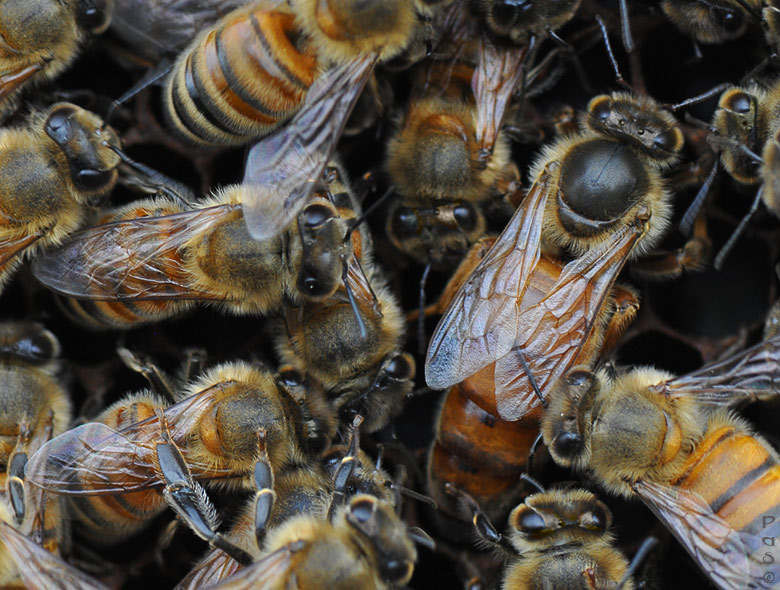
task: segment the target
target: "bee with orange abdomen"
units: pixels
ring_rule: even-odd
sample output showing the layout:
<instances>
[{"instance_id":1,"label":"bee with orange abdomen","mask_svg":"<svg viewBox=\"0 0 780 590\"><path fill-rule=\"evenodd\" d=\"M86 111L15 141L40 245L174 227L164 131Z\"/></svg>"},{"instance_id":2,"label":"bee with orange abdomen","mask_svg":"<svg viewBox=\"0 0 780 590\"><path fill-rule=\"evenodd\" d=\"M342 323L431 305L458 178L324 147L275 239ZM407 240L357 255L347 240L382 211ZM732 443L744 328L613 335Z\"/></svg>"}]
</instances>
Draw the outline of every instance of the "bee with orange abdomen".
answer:
<instances>
[{"instance_id":1,"label":"bee with orange abdomen","mask_svg":"<svg viewBox=\"0 0 780 590\"><path fill-rule=\"evenodd\" d=\"M661 237L670 216L670 195L660 172L676 160L684 139L672 116L662 111L652 99L619 93L592 98L582 132L562 138L545 148L532 170L535 180L511 221L457 292L431 340L426 359L426 381L431 388L446 389L495 362L495 397L500 418L515 421L541 402L541 397L572 366L592 331L604 322L611 288L626 260L648 250ZM548 287L544 269L548 262L561 269Z\"/></svg>"},{"instance_id":2,"label":"bee with orange abdomen","mask_svg":"<svg viewBox=\"0 0 780 590\"><path fill-rule=\"evenodd\" d=\"M583 471L612 493L642 500L669 529L716 586L724 590L772 588L780 573L778 561L766 556L766 540L780 535L780 520L766 518L780 509L780 457L767 441L753 431L745 421L734 414L730 407L742 402L778 396L780 341L776 336L738 354L677 378L650 367L622 368L607 367L595 373L577 368L564 378L543 419L543 437L556 463Z\"/></svg>"},{"instance_id":3,"label":"bee with orange abdomen","mask_svg":"<svg viewBox=\"0 0 780 590\"><path fill-rule=\"evenodd\" d=\"M430 493L443 500L443 483L452 480L499 513L513 502L529 445L535 433L539 409L562 376L576 364L594 365L603 346L610 346L636 313L637 303L634 292L613 286L623 265L656 242L668 224L670 196L660 172L674 161L682 146L682 135L673 118L648 98L616 93L592 98L581 133L564 137L545 149L533 169L536 180L504 232L488 248L489 240L477 244L444 293L450 304L431 340L426 359L426 381L433 389L450 389L441 411L429 464ZM474 467L486 478L471 478L459 465ZM673 270L679 258L673 255L660 269Z\"/></svg>"},{"instance_id":4,"label":"bee with orange abdomen","mask_svg":"<svg viewBox=\"0 0 780 590\"><path fill-rule=\"evenodd\" d=\"M304 395L290 393L283 382L262 365L237 362L216 366L187 385L176 397L181 401L169 407L159 398L147 393L135 394L108 407L95 421L65 432L42 447L28 462L27 481L48 491L68 496L72 514L87 535L96 539L118 541L137 532L170 503L159 488L167 484L159 466L159 446L165 442L161 435L167 433L171 444L179 449L183 461L195 480L213 480L230 488L251 488L251 476L262 450L267 456L271 468L277 470L295 461L311 449L319 450L334 434L335 420L326 401L315 402L318 392L311 387Z\"/></svg>"},{"instance_id":5,"label":"bee with orange abdomen","mask_svg":"<svg viewBox=\"0 0 780 590\"><path fill-rule=\"evenodd\" d=\"M374 302L360 266L364 243L361 231L349 231L357 206L334 166L328 185L304 208L287 232L263 242L251 239L244 224L242 202L251 187L245 184L230 186L188 210L176 201L157 199L133 203L105 213L97 225L78 234L60 248L47 253L33 266L36 277L54 291L73 298L65 304L75 317L94 327L128 328L181 314L198 301L209 302L235 314L266 314L308 298L316 302L330 298L340 289L352 289L357 300Z\"/></svg>"},{"instance_id":6,"label":"bee with orange abdomen","mask_svg":"<svg viewBox=\"0 0 780 590\"><path fill-rule=\"evenodd\" d=\"M181 53L168 79L165 91L165 112L173 128L193 143L212 146L241 145L268 134L293 116L302 106L308 91L316 78L327 75L328 65L371 56L370 60L391 58L401 52L413 36L419 17L415 4L406 0L361 3L338 1L316 3L309 0L299 0L290 4L261 0L240 8L227 15L217 24L201 32L188 48Z\"/></svg>"},{"instance_id":7,"label":"bee with orange abdomen","mask_svg":"<svg viewBox=\"0 0 780 590\"><path fill-rule=\"evenodd\" d=\"M68 68L76 58L81 47L89 36L101 33L109 26L114 0L70 0L66 2L55 0L7 0L0 5L0 113L7 113L16 103L17 98L24 88L55 78Z\"/></svg>"},{"instance_id":8,"label":"bee with orange abdomen","mask_svg":"<svg viewBox=\"0 0 780 590\"><path fill-rule=\"evenodd\" d=\"M89 207L95 198L107 194L116 183L120 158L111 148L119 148L119 139L113 130L94 114L69 103L59 103L34 116L27 126L4 128L0 134L0 289L6 284L23 258L33 256L43 249L61 243L85 222Z\"/></svg>"},{"instance_id":9,"label":"bee with orange abdomen","mask_svg":"<svg viewBox=\"0 0 780 590\"><path fill-rule=\"evenodd\" d=\"M333 152L352 109L377 61L388 59L400 53L417 35L422 16L432 10L423 4L404 0L361 2L295 0L290 6L277 0L260 0L227 15L215 26L205 30L181 54L169 76L165 92L165 111L174 128L194 143L209 145L241 145L268 134L291 118L279 132L262 140L250 151L245 182L255 185L244 201L246 223L254 239L266 239L279 233L299 212Z\"/></svg>"},{"instance_id":10,"label":"bee with orange abdomen","mask_svg":"<svg viewBox=\"0 0 780 590\"><path fill-rule=\"evenodd\" d=\"M437 416L435 436L427 458L428 490L441 508L450 515L460 516L461 512L451 495L446 492L446 484L452 484L475 499L491 519L503 518L522 492L520 476L527 468L526 460L539 431L542 408L539 404L513 420L504 419L496 406L496 367L510 368L513 361L515 374L522 375L524 370L522 360L511 352L507 357L487 366L447 390ZM604 317L587 337L574 363L593 367L604 351L612 346L637 314L639 300L633 290L623 285L614 285L602 310ZM542 293L547 293L561 276L564 265L552 257L543 257L538 263L530 288ZM451 293L492 246L496 238L486 238L479 242L480 249L474 248L448 286L442 304L446 305L447 291ZM520 387L512 390L512 395L521 400L535 396L533 386L526 390Z\"/></svg>"}]
</instances>

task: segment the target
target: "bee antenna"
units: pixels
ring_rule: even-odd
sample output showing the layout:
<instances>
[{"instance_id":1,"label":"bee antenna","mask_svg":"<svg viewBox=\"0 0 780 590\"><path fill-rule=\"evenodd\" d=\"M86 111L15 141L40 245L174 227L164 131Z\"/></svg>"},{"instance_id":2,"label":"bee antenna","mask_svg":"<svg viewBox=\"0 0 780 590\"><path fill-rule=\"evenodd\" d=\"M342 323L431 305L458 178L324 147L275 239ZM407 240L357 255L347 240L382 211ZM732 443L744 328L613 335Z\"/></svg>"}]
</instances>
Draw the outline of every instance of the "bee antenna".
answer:
<instances>
[{"instance_id":1,"label":"bee antenna","mask_svg":"<svg viewBox=\"0 0 780 590\"><path fill-rule=\"evenodd\" d=\"M635 46L630 27L630 19L628 9L628 4L627 0L620 0L619 5L621 25L621 32L624 48L627 53L631 53L635 50Z\"/></svg>"},{"instance_id":2,"label":"bee antenna","mask_svg":"<svg viewBox=\"0 0 780 590\"><path fill-rule=\"evenodd\" d=\"M104 118L102 129L107 125L119 106L129 101L145 89L155 84L170 73L173 68L173 63L169 60L163 59L159 64L145 73L143 77L134 84L118 98L113 100Z\"/></svg>"},{"instance_id":3,"label":"bee antenna","mask_svg":"<svg viewBox=\"0 0 780 590\"><path fill-rule=\"evenodd\" d=\"M529 452L526 464L526 473L531 473L533 470L533 464L536 450L540 442L543 442L543 436L541 431L534 441Z\"/></svg>"},{"instance_id":4,"label":"bee antenna","mask_svg":"<svg viewBox=\"0 0 780 590\"><path fill-rule=\"evenodd\" d=\"M596 20L599 26L607 53L615 75L616 82L628 90L633 92L633 89L629 83L625 80L620 71L610 43L607 30L604 21L600 15L596 15ZM624 0L620 1L622 5Z\"/></svg>"},{"instance_id":5,"label":"bee antenna","mask_svg":"<svg viewBox=\"0 0 780 590\"><path fill-rule=\"evenodd\" d=\"M522 350L519 347L515 349L523 368L536 395L544 408L548 408L548 404L541 392L539 387Z\"/></svg>"},{"instance_id":6,"label":"bee antenna","mask_svg":"<svg viewBox=\"0 0 780 590\"><path fill-rule=\"evenodd\" d=\"M412 391L406 394L406 398L409 399L413 398L433 392L434 390L427 386L424 386L420 388Z\"/></svg>"},{"instance_id":7,"label":"bee antenna","mask_svg":"<svg viewBox=\"0 0 780 590\"><path fill-rule=\"evenodd\" d=\"M415 491L399 484L393 483L391 485L393 489L398 491L401 495L424 503L430 506L435 510L439 508L434 499L428 496Z\"/></svg>"},{"instance_id":8,"label":"bee antenna","mask_svg":"<svg viewBox=\"0 0 780 590\"><path fill-rule=\"evenodd\" d=\"M343 264L342 279L350 305L352 309L359 327L361 340L367 338L367 329L355 299L354 294L348 280L348 267L347 260L344 259Z\"/></svg>"},{"instance_id":9,"label":"bee antenna","mask_svg":"<svg viewBox=\"0 0 780 590\"><path fill-rule=\"evenodd\" d=\"M425 547L433 551L436 549L436 543L423 529L413 526L408 529L407 533L410 539L417 544Z\"/></svg>"},{"instance_id":10,"label":"bee antenna","mask_svg":"<svg viewBox=\"0 0 780 590\"><path fill-rule=\"evenodd\" d=\"M392 186L386 190L386 192L367 208L364 213L352 221L346 233L343 241L346 242L350 239L352 232L372 214L377 210L379 205L391 195L394 191L396 187Z\"/></svg>"},{"instance_id":11,"label":"bee antenna","mask_svg":"<svg viewBox=\"0 0 780 590\"><path fill-rule=\"evenodd\" d=\"M750 209L740 222L734 232L726 243L719 252L714 260L713 265L716 270L721 270L723 263L738 239L744 231L749 221L757 210L762 198L764 187L763 186L758 190Z\"/></svg>"},{"instance_id":12,"label":"bee antenna","mask_svg":"<svg viewBox=\"0 0 780 590\"><path fill-rule=\"evenodd\" d=\"M641 563L645 559L647 555L655 546L658 542L657 537L647 537L644 541L633 557L623 577L620 581L616 589L617 590L621 590L630 578L636 571Z\"/></svg>"},{"instance_id":13,"label":"bee antenna","mask_svg":"<svg viewBox=\"0 0 780 590\"><path fill-rule=\"evenodd\" d=\"M526 471L520 475L520 480L524 481L536 488L539 493L543 493L547 490L534 478L530 476ZM535 446L537 441L541 438L541 434L540 436L534 444Z\"/></svg>"},{"instance_id":14,"label":"bee antenna","mask_svg":"<svg viewBox=\"0 0 780 590\"><path fill-rule=\"evenodd\" d=\"M697 218L702 207L705 201L718 170L719 161L717 158L711 170L702 186L684 214L679 225L680 232L686 237L690 237L695 219Z\"/></svg>"},{"instance_id":15,"label":"bee antenna","mask_svg":"<svg viewBox=\"0 0 780 590\"><path fill-rule=\"evenodd\" d=\"M426 350L425 325L425 287L431 268L432 263L430 260L425 267L421 276L419 284L419 308L417 337L418 341L418 351L420 355L425 355Z\"/></svg>"}]
</instances>

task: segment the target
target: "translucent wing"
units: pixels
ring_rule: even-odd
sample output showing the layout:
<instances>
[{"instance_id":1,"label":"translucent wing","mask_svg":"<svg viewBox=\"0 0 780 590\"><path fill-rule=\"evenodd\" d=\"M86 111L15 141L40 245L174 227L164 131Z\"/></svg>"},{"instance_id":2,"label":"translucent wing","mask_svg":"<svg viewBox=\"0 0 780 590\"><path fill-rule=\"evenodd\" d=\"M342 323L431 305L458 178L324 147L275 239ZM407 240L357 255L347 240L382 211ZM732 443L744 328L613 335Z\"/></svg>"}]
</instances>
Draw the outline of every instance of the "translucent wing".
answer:
<instances>
[{"instance_id":1,"label":"translucent wing","mask_svg":"<svg viewBox=\"0 0 780 590\"><path fill-rule=\"evenodd\" d=\"M520 47L510 44L496 44L486 35L482 35L479 52L479 62L472 78L472 88L475 96L477 117L476 132L477 143L484 157L491 154L507 108L516 87L522 78L525 67L524 63L530 49L528 45Z\"/></svg>"},{"instance_id":2,"label":"translucent wing","mask_svg":"<svg viewBox=\"0 0 780 590\"><path fill-rule=\"evenodd\" d=\"M162 441L160 421L154 416L117 431L100 422L87 423L53 438L31 457L27 465L26 480L46 490L62 494L79 495L93 495L127 493L162 485L156 466L157 457L156 445ZM204 479L231 476L232 472L198 461L187 454L187 439L203 415L212 408L226 381L206 389L166 409L164 413L173 442L178 445L194 477Z\"/></svg>"},{"instance_id":3,"label":"translucent wing","mask_svg":"<svg viewBox=\"0 0 780 590\"><path fill-rule=\"evenodd\" d=\"M287 588L286 578L295 562L296 553L300 552L305 547L306 543L299 541L282 547L264 557L260 560L242 569L226 580L217 584L207 587L211 590L267 590Z\"/></svg>"},{"instance_id":4,"label":"translucent wing","mask_svg":"<svg viewBox=\"0 0 780 590\"><path fill-rule=\"evenodd\" d=\"M49 552L26 537L5 522L0 522L0 540L4 549L11 557L26 587L32 590L108 590L108 587L64 562L61 558Z\"/></svg>"},{"instance_id":5,"label":"translucent wing","mask_svg":"<svg viewBox=\"0 0 780 590\"><path fill-rule=\"evenodd\" d=\"M523 203L490 250L456 294L446 313L441 319L430 341L426 357L425 376L427 385L434 389L445 389L457 383L510 352L515 343L522 301L531 275L539 260L542 220L549 191L550 167L560 165L552 162L530 189Z\"/></svg>"},{"instance_id":6,"label":"translucent wing","mask_svg":"<svg viewBox=\"0 0 780 590\"><path fill-rule=\"evenodd\" d=\"M761 538L780 535L780 519L774 528L768 527L759 534L737 531L715 513L701 497L687 490L644 481L633 484L633 489L646 504L674 535L702 570L717 587L723 590L744 590L748 588L771 588L780 575L780 561L775 559L773 563L763 563L762 559L766 551L766 547Z\"/></svg>"},{"instance_id":7,"label":"translucent wing","mask_svg":"<svg viewBox=\"0 0 780 590\"><path fill-rule=\"evenodd\" d=\"M248 154L244 182L253 186L243 202L245 219L250 234L257 240L268 239L280 233L296 216L319 181L326 165L333 153L347 120L376 62L377 55L369 54L340 66L334 67L316 78L308 93L303 107L285 127L254 145Z\"/></svg>"},{"instance_id":8,"label":"translucent wing","mask_svg":"<svg viewBox=\"0 0 780 590\"><path fill-rule=\"evenodd\" d=\"M217 549L212 549L197 564L177 585L173 590L199 590L213 585L226 579L235 573L241 566L233 559L221 550Z\"/></svg>"},{"instance_id":9,"label":"translucent wing","mask_svg":"<svg viewBox=\"0 0 780 590\"><path fill-rule=\"evenodd\" d=\"M157 217L144 217L99 225L75 234L68 242L36 259L33 264L33 273L47 287L64 295L82 298L103 300L215 299L213 294L197 290L192 286L190 274L184 269L179 251L188 241L213 227L227 217L238 214L240 205L226 204L207 208Z\"/></svg>"},{"instance_id":10,"label":"translucent wing","mask_svg":"<svg viewBox=\"0 0 780 590\"><path fill-rule=\"evenodd\" d=\"M215 23L223 16L235 8L246 4L246 0L124 0L115 3L111 19L111 30L136 53L155 62L165 57L173 57L186 47L199 32Z\"/></svg>"},{"instance_id":11,"label":"translucent wing","mask_svg":"<svg viewBox=\"0 0 780 590\"><path fill-rule=\"evenodd\" d=\"M519 355L523 356L542 394L546 395L560 377L574 365L581 350L598 320L612 286L643 230L642 223L625 228L614 235L612 240L605 248L592 250L567 264L546 296L537 303L521 311L518 323L516 342L510 353L497 360L494 375L497 410L501 418L509 421L516 420L541 403L533 388Z\"/></svg>"},{"instance_id":12,"label":"translucent wing","mask_svg":"<svg viewBox=\"0 0 780 590\"><path fill-rule=\"evenodd\" d=\"M651 389L674 398L691 397L699 402L720 405L730 405L743 401L776 396L780 393L780 336L776 336L723 360L709 364L696 371L674 378L652 387Z\"/></svg>"},{"instance_id":13,"label":"translucent wing","mask_svg":"<svg viewBox=\"0 0 780 590\"><path fill-rule=\"evenodd\" d=\"M0 269L16 256L23 252L28 247L45 235L42 231L34 234L25 235L10 239L4 240L0 240Z\"/></svg>"}]
</instances>

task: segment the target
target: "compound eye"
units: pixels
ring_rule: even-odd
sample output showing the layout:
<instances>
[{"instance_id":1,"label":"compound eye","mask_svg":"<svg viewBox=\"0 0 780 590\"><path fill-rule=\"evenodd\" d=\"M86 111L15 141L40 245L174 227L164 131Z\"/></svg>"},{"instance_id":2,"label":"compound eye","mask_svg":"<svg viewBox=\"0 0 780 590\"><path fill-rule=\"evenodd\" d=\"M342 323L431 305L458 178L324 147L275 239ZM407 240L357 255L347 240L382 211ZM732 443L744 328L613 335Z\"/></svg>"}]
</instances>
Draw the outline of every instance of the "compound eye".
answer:
<instances>
[{"instance_id":1,"label":"compound eye","mask_svg":"<svg viewBox=\"0 0 780 590\"><path fill-rule=\"evenodd\" d=\"M397 355L387 366L386 371L387 375L394 379L399 380L410 378L412 374L412 369L410 363L404 355Z\"/></svg>"},{"instance_id":2,"label":"compound eye","mask_svg":"<svg viewBox=\"0 0 780 590\"><path fill-rule=\"evenodd\" d=\"M659 150L666 152L670 152L675 151L678 143L678 136L674 131L670 130L657 134L653 141L653 148Z\"/></svg>"},{"instance_id":3,"label":"compound eye","mask_svg":"<svg viewBox=\"0 0 780 590\"><path fill-rule=\"evenodd\" d=\"M302 374L298 370L290 368L285 370L281 371L279 376L281 381L285 386L292 387L297 387L303 384L304 378Z\"/></svg>"},{"instance_id":4,"label":"compound eye","mask_svg":"<svg viewBox=\"0 0 780 590\"><path fill-rule=\"evenodd\" d=\"M80 3L77 19L81 28L91 33L96 34L103 32L108 27L110 20L110 12L106 2L99 0L85 0Z\"/></svg>"},{"instance_id":5,"label":"compound eye","mask_svg":"<svg viewBox=\"0 0 780 590\"><path fill-rule=\"evenodd\" d=\"M45 131L53 140L59 144L63 144L69 141L73 134L73 128L70 119L75 114L75 110L71 107L61 107L53 111L49 116L45 124Z\"/></svg>"},{"instance_id":6,"label":"compound eye","mask_svg":"<svg viewBox=\"0 0 780 590\"><path fill-rule=\"evenodd\" d=\"M305 208L302 214L302 221L304 226L308 228L315 228L320 226L335 216L332 210L324 205L314 204Z\"/></svg>"},{"instance_id":7,"label":"compound eye","mask_svg":"<svg viewBox=\"0 0 780 590\"><path fill-rule=\"evenodd\" d=\"M103 171L91 169L78 170L74 179L74 182L79 188L90 191L102 189L110 184L113 178L114 170L107 170Z\"/></svg>"},{"instance_id":8,"label":"compound eye","mask_svg":"<svg viewBox=\"0 0 780 590\"><path fill-rule=\"evenodd\" d=\"M420 219L416 211L407 207L400 207L394 211L392 219L392 229L394 234L401 237L408 236L412 236L418 233Z\"/></svg>"},{"instance_id":9,"label":"compound eye","mask_svg":"<svg viewBox=\"0 0 780 590\"><path fill-rule=\"evenodd\" d=\"M604 99L599 100L593 104L590 110L590 113L592 117L599 121L605 121L609 119L612 113L611 104L611 100L607 97L602 98Z\"/></svg>"},{"instance_id":10,"label":"compound eye","mask_svg":"<svg viewBox=\"0 0 780 590\"><path fill-rule=\"evenodd\" d=\"M352 502L349 508L350 512L359 523L364 523L370 520L374 512L374 501L367 498L357 500Z\"/></svg>"},{"instance_id":11,"label":"compound eye","mask_svg":"<svg viewBox=\"0 0 780 590\"><path fill-rule=\"evenodd\" d=\"M579 454L582 444L582 439L580 435L572 432L565 432L556 437L553 443L553 449L557 455L566 458L572 458Z\"/></svg>"},{"instance_id":12,"label":"compound eye","mask_svg":"<svg viewBox=\"0 0 780 590\"><path fill-rule=\"evenodd\" d=\"M12 348L14 354L30 363L44 363L53 359L57 353L54 343L45 333L41 333L25 337L14 343Z\"/></svg>"},{"instance_id":13,"label":"compound eye","mask_svg":"<svg viewBox=\"0 0 780 590\"><path fill-rule=\"evenodd\" d=\"M492 2L492 14L495 21L502 23L508 23L512 24L517 21L520 17L529 11L533 9L533 3L528 0L502 0Z\"/></svg>"},{"instance_id":14,"label":"compound eye","mask_svg":"<svg viewBox=\"0 0 780 590\"><path fill-rule=\"evenodd\" d=\"M750 112L752 108L752 103L751 96L744 92L736 92L729 97L727 107L736 113L745 114Z\"/></svg>"},{"instance_id":15,"label":"compound eye","mask_svg":"<svg viewBox=\"0 0 780 590\"><path fill-rule=\"evenodd\" d=\"M582 515L580 519L581 525L587 529L604 530L607 528L608 521L608 517L604 507L600 505L596 505L594 509Z\"/></svg>"},{"instance_id":16,"label":"compound eye","mask_svg":"<svg viewBox=\"0 0 780 590\"><path fill-rule=\"evenodd\" d=\"M523 533L534 534L539 533L547 528L544 518L535 510L527 506L519 508L519 513L517 513L514 518L514 526Z\"/></svg>"},{"instance_id":17,"label":"compound eye","mask_svg":"<svg viewBox=\"0 0 780 590\"><path fill-rule=\"evenodd\" d=\"M392 583L392 582L405 580L410 575L410 563L393 559L384 562L380 564L381 575L383 579Z\"/></svg>"},{"instance_id":18,"label":"compound eye","mask_svg":"<svg viewBox=\"0 0 780 590\"><path fill-rule=\"evenodd\" d=\"M476 211L469 205L462 204L455 207L453 211L453 215L457 223L466 232L474 230L477 224Z\"/></svg>"},{"instance_id":19,"label":"compound eye","mask_svg":"<svg viewBox=\"0 0 780 590\"><path fill-rule=\"evenodd\" d=\"M744 22L742 14L736 11L725 9L721 9L713 8L715 22L727 33L732 34L738 33L743 26Z\"/></svg>"}]
</instances>

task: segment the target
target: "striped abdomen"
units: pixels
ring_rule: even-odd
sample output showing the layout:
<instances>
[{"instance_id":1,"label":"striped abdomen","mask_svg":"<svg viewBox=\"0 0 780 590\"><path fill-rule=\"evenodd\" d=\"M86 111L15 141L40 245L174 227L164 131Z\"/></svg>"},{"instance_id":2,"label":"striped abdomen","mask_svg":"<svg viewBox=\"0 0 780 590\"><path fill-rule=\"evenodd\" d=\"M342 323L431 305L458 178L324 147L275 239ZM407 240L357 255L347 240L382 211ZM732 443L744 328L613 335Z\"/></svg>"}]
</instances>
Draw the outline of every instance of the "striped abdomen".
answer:
<instances>
[{"instance_id":1,"label":"striped abdomen","mask_svg":"<svg viewBox=\"0 0 780 590\"><path fill-rule=\"evenodd\" d=\"M228 146L241 145L268 134L294 115L301 106L317 72L317 58L314 52L303 43L292 14L281 9L270 10L258 8L256 4L233 12L214 27L200 35L179 57L168 79L165 91L165 111L170 124L192 143L209 146Z\"/></svg>"},{"instance_id":2,"label":"striped abdomen","mask_svg":"<svg viewBox=\"0 0 780 590\"><path fill-rule=\"evenodd\" d=\"M712 512L738 534L744 544L744 552L752 563L750 570L760 576L776 576L779 556L775 545L780 538L780 458L765 440L750 433L739 425L727 424L710 428L696 450L686 463L682 474L672 485L698 494L710 508ZM715 549L722 549L717 543L717 537L714 533L708 541L716 545ZM767 545L764 539L774 539L775 546Z\"/></svg>"}]
</instances>

